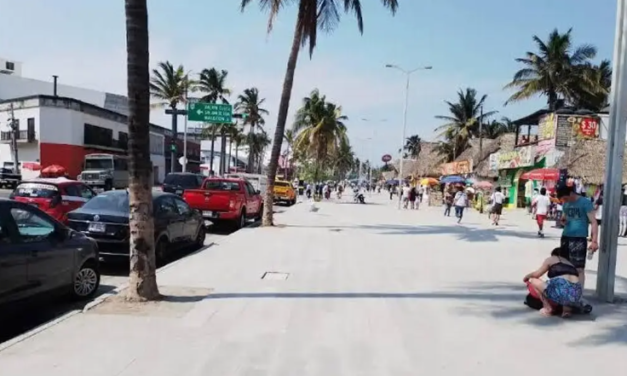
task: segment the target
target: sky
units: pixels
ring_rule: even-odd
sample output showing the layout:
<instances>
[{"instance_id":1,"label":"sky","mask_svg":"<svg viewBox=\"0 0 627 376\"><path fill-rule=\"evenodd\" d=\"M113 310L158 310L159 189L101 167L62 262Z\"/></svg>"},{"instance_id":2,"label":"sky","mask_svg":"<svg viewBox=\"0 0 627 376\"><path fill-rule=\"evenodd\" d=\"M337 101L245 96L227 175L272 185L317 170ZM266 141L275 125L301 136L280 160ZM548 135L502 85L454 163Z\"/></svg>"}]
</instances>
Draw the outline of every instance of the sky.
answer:
<instances>
[{"instance_id":1,"label":"sky","mask_svg":"<svg viewBox=\"0 0 627 376\"><path fill-rule=\"evenodd\" d=\"M544 40L554 28L564 32L573 27L574 44L594 44L598 49L598 60L612 58L616 9L616 0L401 0L398 12L394 17L376 0L362 0L365 32L360 36L353 14L345 14L336 30L320 35L312 58L305 49L299 57L288 123L306 95L317 88L331 100L342 106L351 141L358 157L379 163L383 154L396 154L402 142L405 77L401 72L385 68L385 64L395 64L408 70L423 66L433 66L432 70L418 71L411 75L406 136L417 135L428 141L437 139L433 129L443 123L434 116L448 114L445 101L455 101L458 90L470 87L487 96L485 111L498 111L496 118L504 116L514 119L527 115L545 105L545 97L503 106L511 92L502 90L520 66L514 59L536 49L531 38L536 35ZM151 67L166 60L193 72L212 67L229 71L227 85L236 96L246 88L257 87L265 101L264 106L270 113L266 120L266 130L273 134L286 65L293 33L296 9L293 5L282 9L271 33L267 34L267 14L254 3L242 13L239 0L149 0L149 14ZM23 62L23 76L47 80L56 73L60 83L126 95L126 69L124 0L0 0L0 57ZM170 117L157 110L150 115L152 122L169 128Z\"/></svg>"}]
</instances>

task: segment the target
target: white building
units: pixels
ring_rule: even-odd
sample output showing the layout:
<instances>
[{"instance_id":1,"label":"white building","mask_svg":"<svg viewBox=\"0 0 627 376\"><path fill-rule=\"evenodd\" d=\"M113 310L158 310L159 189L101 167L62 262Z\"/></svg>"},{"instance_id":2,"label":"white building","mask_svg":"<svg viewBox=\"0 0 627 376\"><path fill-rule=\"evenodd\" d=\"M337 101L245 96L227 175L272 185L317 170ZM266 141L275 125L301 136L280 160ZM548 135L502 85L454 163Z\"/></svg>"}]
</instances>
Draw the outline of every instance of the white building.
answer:
<instances>
[{"instance_id":1,"label":"white building","mask_svg":"<svg viewBox=\"0 0 627 376\"><path fill-rule=\"evenodd\" d=\"M0 101L0 161L14 161L11 146L11 130L8 121L13 117L18 123L18 156L21 161L37 161L43 167L55 164L63 166L72 178L81 172L84 155L91 153L100 153L127 154L128 132L127 119L125 115L88 103L72 98L56 97L49 95L32 95L26 97ZM165 129L151 125L150 144L155 180L163 181L165 173Z\"/></svg>"},{"instance_id":2,"label":"white building","mask_svg":"<svg viewBox=\"0 0 627 376\"><path fill-rule=\"evenodd\" d=\"M21 76L22 67L22 63L20 62L10 60L0 57L0 74L19 76Z\"/></svg>"}]
</instances>

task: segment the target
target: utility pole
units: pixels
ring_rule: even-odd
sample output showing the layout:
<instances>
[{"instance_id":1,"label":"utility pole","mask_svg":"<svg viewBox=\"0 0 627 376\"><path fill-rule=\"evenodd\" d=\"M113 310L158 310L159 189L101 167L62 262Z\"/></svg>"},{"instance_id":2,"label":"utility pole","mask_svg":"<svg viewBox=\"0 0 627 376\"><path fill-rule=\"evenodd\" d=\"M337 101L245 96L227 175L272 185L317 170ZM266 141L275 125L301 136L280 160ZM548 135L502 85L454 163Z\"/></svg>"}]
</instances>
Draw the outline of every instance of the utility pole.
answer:
<instances>
[{"instance_id":1,"label":"utility pole","mask_svg":"<svg viewBox=\"0 0 627 376\"><path fill-rule=\"evenodd\" d=\"M483 134L482 136L483 130L483 105L481 105L480 109L479 128L479 160L480 162L483 158L483 152L482 154L483 148Z\"/></svg>"},{"instance_id":2,"label":"utility pole","mask_svg":"<svg viewBox=\"0 0 627 376\"><path fill-rule=\"evenodd\" d=\"M14 164L14 173L20 174L19 160L18 149L18 145L17 141L19 137L19 121L15 117L14 110L14 106L12 102L10 105L10 115L11 117L9 125L10 125L12 137L11 141L11 145L13 154Z\"/></svg>"}]
</instances>

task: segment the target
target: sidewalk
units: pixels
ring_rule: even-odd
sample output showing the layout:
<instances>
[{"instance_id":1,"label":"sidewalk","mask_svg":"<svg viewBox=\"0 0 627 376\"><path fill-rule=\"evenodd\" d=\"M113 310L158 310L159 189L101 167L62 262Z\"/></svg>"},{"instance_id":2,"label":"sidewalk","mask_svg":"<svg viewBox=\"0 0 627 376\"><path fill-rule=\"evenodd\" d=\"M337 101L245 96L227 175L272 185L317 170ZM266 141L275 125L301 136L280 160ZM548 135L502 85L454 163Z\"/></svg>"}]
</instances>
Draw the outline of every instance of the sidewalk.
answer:
<instances>
[{"instance_id":1,"label":"sidewalk","mask_svg":"<svg viewBox=\"0 0 627 376\"><path fill-rule=\"evenodd\" d=\"M371 195L368 205L330 202L320 203L319 213L310 213L308 203L293 206L277 220L286 227L245 229L159 273L158 280L164 294L169 295L165 301L132 309L119 303L105 303L84 314L77 315L0 353L0 369L3 375L90 376L183 375L187 376L274 375L288 376L393 375L473 376L547 374L614 374L627 367L627 305L595 305L595 315L566 321L558 318L544 318L522 305L525 291L521 278L540 263L557 243L559 232L550 228L545 239L537 239L533 222L519 213L506 214L499 228L490 227L486 216L470 211L459 226L453 217L443 218L441 208L422 207L420 211L399 211L383 196ZM625 249L620 250L618 275L627 276ZM260 279L265 272L289 273L288 279ZM587 287L594 288L596 259L591 265ZM616 282L618 291L627 292L627 277Z\"/></svg>"}]
</instances>

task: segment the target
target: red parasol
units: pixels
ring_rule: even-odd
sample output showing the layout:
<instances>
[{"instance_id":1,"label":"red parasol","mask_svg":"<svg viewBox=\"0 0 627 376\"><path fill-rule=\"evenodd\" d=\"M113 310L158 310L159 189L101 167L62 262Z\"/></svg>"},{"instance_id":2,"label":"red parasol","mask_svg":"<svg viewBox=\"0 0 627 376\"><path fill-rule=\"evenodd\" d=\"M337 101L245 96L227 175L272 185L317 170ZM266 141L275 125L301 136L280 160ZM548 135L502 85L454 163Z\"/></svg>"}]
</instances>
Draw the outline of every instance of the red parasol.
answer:
<instances>
[{"instance_id":1,"label":"red parasol","mask_svg":"<svg viewBox=\"0 0 627 376\"><path fill-rule=\"evenodd\" d=\"M559 170L557 169L543 168L532 170L522 174L521 179L528 180L547 181L545 180L552 181L557 181L559 178Z\"/></svg>"},{"instance_id":2,"label":"red parasol","mask_svg":"<svg viewBox=\"0 0 627 376\"><path fill-rule=\"evenodd\" d=\"M66 175L66 170L64 167L57 165L51 165L41 170L41 177L53 178L58 177L62 177Z\"/></svg>"}]
</instances>

